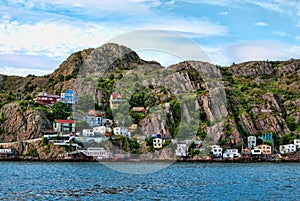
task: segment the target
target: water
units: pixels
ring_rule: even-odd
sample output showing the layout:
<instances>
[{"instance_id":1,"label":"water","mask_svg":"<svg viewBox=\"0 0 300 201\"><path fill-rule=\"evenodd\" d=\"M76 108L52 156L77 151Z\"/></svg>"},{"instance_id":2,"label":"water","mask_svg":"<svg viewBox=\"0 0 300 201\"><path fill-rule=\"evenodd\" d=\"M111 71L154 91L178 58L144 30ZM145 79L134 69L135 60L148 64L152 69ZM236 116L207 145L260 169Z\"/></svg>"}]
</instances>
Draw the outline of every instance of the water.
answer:
<instances>
[{"instance_id":1,"label":"water","mask_svg":"<svg viewBox=\"0 0 300 201\"><path fill-rule=\"evenodd\" d=\"M127 174L113 170L99 163L46 163L14 162L0 162L0 200L223 200L253 200L300 200L300 163L249 163L245 164L227 163L215 163L211 164L191 163L184 163L174 164L162 170L145 174ZM149 163L135 164L133 169L132 163L115 163L114 166L124 168L135 171L139 168L163 166L165 164L159 163Z\"/></svg>"}]
</instances>

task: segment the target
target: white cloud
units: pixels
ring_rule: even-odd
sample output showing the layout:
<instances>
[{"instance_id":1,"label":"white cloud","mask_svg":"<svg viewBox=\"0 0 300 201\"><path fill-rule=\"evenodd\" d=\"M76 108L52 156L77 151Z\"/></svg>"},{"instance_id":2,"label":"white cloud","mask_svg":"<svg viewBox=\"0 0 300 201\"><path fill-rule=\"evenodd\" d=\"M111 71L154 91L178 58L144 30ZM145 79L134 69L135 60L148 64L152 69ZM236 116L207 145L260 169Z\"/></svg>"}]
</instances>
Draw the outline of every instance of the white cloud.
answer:
<instances>
[{"instance_id":1,"label":"white cloud","mask_svg":"<svg viewBox=\"0 0 300 201\"><path fill-rule=\"evenodd\" d=\"M226 11L222 12L219 12L218 15L225 16L226 16L230 13Z\"/></svg>"},{"instance_id":2,"label":"white cloud","mask_svg":"<svg viewBox=\"0 0 300 201\"><path fill-rule=\"evenodd\" d=\"M242 62L252 60L286 60L292 58L298 58L300 55L298 51L297 53L297 48L290 46L286 44L277 43L273 41L259 41L261 42L256 42L240 44L232 46L229 48L227 53L228 57L233 59L235 63L236 62Z\"/></svg>"},{"instance_id":3,"label":"white cloud","mask_svg":"<svg viewBox=\"0 0 300 201\"><path fill-rule=\"evenodd\" d=\"M282 36L288 36L289 34L283 31L275 31L273 32L275 35Z\"/></svg>"},{"instance_id":4,"label":"white cloud","mask_svg":"<svg viewBox=\"0 0 300 201\"><path fill-rule=\"evenodd\" d=\"M164 20L159 20L150 24L142 26L139 28L153 29L157 29L171 31L182 32L180 33L191 34L188 36L199 37L221 36L222 36L226 34L228 31L226 27L221 25L215 24L213 24L213 23L195 19L184 20L178 19L162 19Z\"/></svg>"},{"instance_id":5,"label":"white cloud","mask_svg":"<svg viewBox=\"0 0 300 201\"><path fill-rule=\"evenodd\" d=\"M23 76L22 77L29 75L29 74L33 74L37 76L41 76L49 74L53 72L54 71L49 70L45 70L35 69L34 70L30 68L23 68L15 67L3 66L5 67L0 67L0 74L7 75Z\"/></svg>"},{"instance_id":6,"label":"white cloud","mask_svg":"<svg viewBox=\"0 0 300 201\"><path fill-rule=\"evenodd\" d=\"M267 26L268 24L264 22L256 22L252 25L257 26Z\"/></svg>"}]
</instances>

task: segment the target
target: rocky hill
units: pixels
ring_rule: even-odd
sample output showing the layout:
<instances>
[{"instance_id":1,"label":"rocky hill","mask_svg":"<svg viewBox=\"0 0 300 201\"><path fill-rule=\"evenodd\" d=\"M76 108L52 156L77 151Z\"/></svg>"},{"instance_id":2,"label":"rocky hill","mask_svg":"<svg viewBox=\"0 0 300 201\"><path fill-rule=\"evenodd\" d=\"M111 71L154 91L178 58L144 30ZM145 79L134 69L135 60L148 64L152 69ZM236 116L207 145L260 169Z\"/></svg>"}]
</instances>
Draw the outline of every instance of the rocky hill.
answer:
<instances>
[{"instance_id":1,"label":"rocky hill","mask_svg":"<svg viewBox=\"0 0 300 201\"><path fill-rule=\"evenodd\" d=\"M254 61L237 64L227 67L222 67L199 61L186 61L164 68L158 63L144 61L134 52L126 47L115 44L106 44L98 48L82 50L71 55L52 74L40 77L31 75L26 77L6 76L0 75L0 142L6 142L30 139L41 136L41 128L51 128L51 123L47 115L39 106L31 107L29 103L24 104L24 100L30 101L39 92L45 89L50 93L59 94L67 88L77 89L79 95L92 94L94 102L101 103L99 108L106 111L108 115L120 122L128 115L132 119L124 124L137 123L140 127L140 133L160 133L170 137L189 138L205 140L225 146L241 147L241 140L250 135L260 135L267 132L272 132L276 140L300 137L300 60L278 61ZM113 92L119 92L126 96L128 103L118 110L112 111L107 107L107 98ZM142 106L148 109L146 113L139 114L130 110L137 106Z\"/></svg>"}]
</instances>

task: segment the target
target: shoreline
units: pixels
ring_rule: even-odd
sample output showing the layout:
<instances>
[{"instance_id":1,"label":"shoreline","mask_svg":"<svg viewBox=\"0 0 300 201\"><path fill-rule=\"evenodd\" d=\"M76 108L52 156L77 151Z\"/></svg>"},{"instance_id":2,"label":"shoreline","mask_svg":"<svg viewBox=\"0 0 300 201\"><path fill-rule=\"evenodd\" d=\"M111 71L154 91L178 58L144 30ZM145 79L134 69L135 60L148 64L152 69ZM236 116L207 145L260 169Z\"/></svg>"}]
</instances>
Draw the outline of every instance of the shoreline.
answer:
<instances>
[{"instance_id":1,"label":"shoreline","mask_svg":"<svg viewBox=\"0 0 300 201\"><path fill-rule=\"evenodd\" d=\"M0 158L0 164L2 161L21 162L53 162L57 163L64 162L93 162L91 163L100 162L112 162L110 163L126 162L135 163L140 162L159 163L157 162L165 163L163 162L170 163L300 163L300 158L296 159L271 159L263 158L259 159L251 160L248 158L240 158L231 160L207 159L188 159L166 160L145 160L129 159L109 160L111 159L106 160L86 159L63 159L57 160L59 159L51 160L43 160L36 158L21 158L17 157L19 158Z\"/></svg>"}]
</instances>

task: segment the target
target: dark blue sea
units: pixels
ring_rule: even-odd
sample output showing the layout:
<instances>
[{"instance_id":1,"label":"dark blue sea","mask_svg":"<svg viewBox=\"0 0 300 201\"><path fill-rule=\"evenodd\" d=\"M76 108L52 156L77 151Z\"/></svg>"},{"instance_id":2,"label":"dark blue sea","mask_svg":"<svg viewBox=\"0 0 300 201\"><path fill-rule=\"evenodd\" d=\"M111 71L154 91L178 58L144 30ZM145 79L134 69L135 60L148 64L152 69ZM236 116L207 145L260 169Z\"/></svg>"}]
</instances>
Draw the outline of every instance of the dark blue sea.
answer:
<instances>
[{"instance_id":1,"label":"dark blue sea","mask_svg":"<svg viewBox=\"0 0 300 201\"><path fill-rule=\"evenodd\" d=\"M300 200L300 163L247 163L243 164L235 163L176 163L171 165L162 163L128 163L124 162L108 164L96 163L60 163L16 162L0 162L0 200L211 200L234 201L248 200L257 201L268 200L272 201L281 200L292 200L296 201Z\"/></svg>"}]
</instances>

